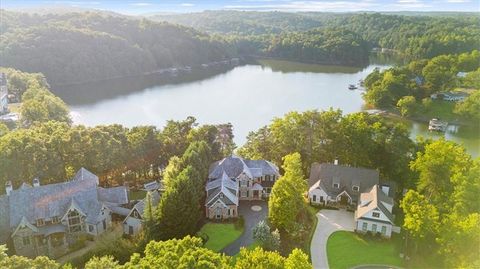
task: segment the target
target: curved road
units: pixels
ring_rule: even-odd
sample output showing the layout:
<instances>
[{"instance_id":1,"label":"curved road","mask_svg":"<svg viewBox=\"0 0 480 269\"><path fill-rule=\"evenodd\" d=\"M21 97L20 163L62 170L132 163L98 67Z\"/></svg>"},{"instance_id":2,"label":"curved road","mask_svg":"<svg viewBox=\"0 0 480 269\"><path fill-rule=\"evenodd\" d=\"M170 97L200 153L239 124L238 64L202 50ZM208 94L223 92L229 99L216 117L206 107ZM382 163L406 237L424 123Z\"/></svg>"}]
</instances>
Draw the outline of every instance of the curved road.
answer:
<instances>
[{"instance_id":1,"label":"curved road","mask_svg":"<svg viewBox=\"0 0 480 269\"><path fill-rule=\"evenodd\" d=\"M314 235L312 239L311 246L311 254L312 262L314 269L329 269L326 249L327 243L328 238L333 232L341 230L352 231L354 230L354 216L353 212L349 212L345 210L322 210L317 213L318 220Z\"/></svg>"}]
</instances>

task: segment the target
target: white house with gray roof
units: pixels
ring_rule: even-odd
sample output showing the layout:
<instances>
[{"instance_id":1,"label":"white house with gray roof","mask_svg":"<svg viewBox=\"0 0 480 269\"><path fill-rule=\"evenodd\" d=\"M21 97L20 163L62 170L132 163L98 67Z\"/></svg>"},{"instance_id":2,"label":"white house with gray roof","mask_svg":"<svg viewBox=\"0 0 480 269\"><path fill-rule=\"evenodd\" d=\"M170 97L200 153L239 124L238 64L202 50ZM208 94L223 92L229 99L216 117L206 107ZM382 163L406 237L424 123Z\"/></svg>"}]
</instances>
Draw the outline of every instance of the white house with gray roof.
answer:
<instances>
[{"instance_id":1,"label":"white house with gray roof","mask_svg":"<svg viewBox=\"0 0 480 269\"><path fill-rule=\"evenodd\" d=\"M96 236L106 231L111 225L112 208L128 204L128 195L126 187L103 188L99 186L99 181L97 176L82 167L72 179L66 182L44 185L40 185L40 179L34 179L32 186L25 184L15 190L9 181L6 185L6 194L0 196L0 245L11 240L17 255L33 257L43 255L55 258L61 256L68 250L68 246L76 241L79 235L87 235Z\"/></svg>"},{"instance_id":2,"label":"white house with gray roof","mask_svg":"<svg viewBox=\"0 0 480 269\"><path fill-rule=\"evenodd\" d=\"M241 200L260 200L269 196L273 185L280 176L278 169L274 164L265 160L249 160L236 156L232 155L214 163L210 167L208 180L206 186L206 217L212 219L224 219L238 217L238 205Z\"/></svg>"},{"instance_id":3,"label":"white house with gray roof","mask_svg":"<svg viewBox=\"0 0 480 269\"><path fill-rule=\"evenodd\" d=\"M390 238L392 231L399 232L399 230L394 225L394 217L392 213L394 202L392 198L388 196L389 188L387 187L382 187L378 185L374 185L369 192L363 193L360 196L360 201L355 212L356 232L365 233L369 231L373 233L381 233L382 236Z\"/></svg>"}]
</instances>

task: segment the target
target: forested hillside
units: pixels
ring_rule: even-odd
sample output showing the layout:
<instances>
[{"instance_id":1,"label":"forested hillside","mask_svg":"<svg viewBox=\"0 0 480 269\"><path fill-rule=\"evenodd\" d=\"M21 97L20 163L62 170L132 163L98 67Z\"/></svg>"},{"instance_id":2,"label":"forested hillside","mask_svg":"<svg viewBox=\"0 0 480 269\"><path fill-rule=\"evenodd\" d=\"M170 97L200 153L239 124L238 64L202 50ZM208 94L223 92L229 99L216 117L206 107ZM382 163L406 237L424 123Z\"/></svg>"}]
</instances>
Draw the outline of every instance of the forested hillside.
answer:
<instances>
[{"instance_id":1,"label":"forested hillside","mask_svg":"<svg viewBox=\"0 0 480 269\"><path fill-rule=\"evenodd\" d=\"M458 16L448 15L426 16L419 16L415 15L407 16L373 13L321 13L317 12L303 13L260 12L224 11L205 11L207 12L163 16L159 15L151 16L152 20L167 21L193 27L200 30L237 36L278 34L283 32L304 31L316 28L337 27L354 32L362 37L372 47L381 47L396 50L412 59L430 58L441 54L466 52L477 48L480 41L480 18L474 14L468 13Z\"/></svg>"},{"instance_id":2,"label":"forested hillside","mask_svg":"<svg viewBox=\"0 0 480 269\"><path fill-rule=\"evenodd\" d=\"M29 72L42 72L52 84L64 84L98 80L131 75L135 75L161 68L183 65L196 65L230 57L226 47L220 42L212 40L210 36L189 28L165 23L160 23L121 16L113 16L108 14L96 12L72 13L57 15L53 14L39 15L32 15L2 10L0 52L2 56L2 65L19 69Z\"/></svg>"}]
</instances>

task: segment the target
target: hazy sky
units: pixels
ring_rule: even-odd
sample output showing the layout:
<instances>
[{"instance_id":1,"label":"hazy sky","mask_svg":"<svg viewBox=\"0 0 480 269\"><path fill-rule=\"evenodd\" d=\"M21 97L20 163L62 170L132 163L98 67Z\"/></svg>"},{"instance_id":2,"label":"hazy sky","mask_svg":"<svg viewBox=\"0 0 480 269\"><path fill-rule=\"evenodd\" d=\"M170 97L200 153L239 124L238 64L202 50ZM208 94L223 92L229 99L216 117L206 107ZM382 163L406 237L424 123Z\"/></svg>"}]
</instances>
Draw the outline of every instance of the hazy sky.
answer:
<instances>
[{"instance_id":1,"label":"hazy sky","mask_svg":"<svg viewBox=\"0 0 480 269\"><path fill-rule=\"evenodd\" d=\"M480 8L480 0L357 0L342 0L338 1L332 0L303 1L291 0L140 0L120 1L108 0L88 1L75 0L71 1L65 0L54 1L30 0L21 1L17 0L0 0L0 8L11 9L58 5L109 10L127 14L139 14L151 12L193 12L207 10L231 9L267 11L273 10L284 11L332 11L336 12L355 11L476 11L478 12Z\"/></svg>"}]
</instances>

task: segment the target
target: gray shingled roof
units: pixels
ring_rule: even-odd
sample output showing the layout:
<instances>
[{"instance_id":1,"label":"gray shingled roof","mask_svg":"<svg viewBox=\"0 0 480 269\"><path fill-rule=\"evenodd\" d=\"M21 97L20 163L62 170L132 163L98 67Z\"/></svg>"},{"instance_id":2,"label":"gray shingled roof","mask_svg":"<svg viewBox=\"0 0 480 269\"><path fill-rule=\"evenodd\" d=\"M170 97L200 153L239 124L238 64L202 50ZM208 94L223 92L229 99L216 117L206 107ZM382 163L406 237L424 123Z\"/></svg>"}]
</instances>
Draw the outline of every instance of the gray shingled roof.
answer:
<instances>
[{"instance_id":1,"label":"gray shingled roof","mask_svg":"<svg viewBox=\"0 0 480 269\"><path fill-rule=\"evenodd\" d=\"M238 197L235 196L238 190L238 184L235 180L230 178L224 170L222 176L216 179L211 180L207 183L206 188L207 194L206 205L210 205L219 199L226 204L229 205L233 204L238 205ZM219 193L223 193L223 197L220 197Z\"/></svg>"},{"instance_id":2,"label":"gray shingled roof","mask_svg":"<svg viewBox=\"0 0 480 269\"><path fill-rule=\"evenodd\" d=\"M380 188L379 185L374 185L368 193L362 193L361 198L362 202L364 201L368 201L366 204L358 206L355 216L355 219L361 218L366 219L370 219L365 217L367 213L374 209L380 210L389 220L394 225L394 218L391 212L385 207L383 203L389 204L393 207L394 202L392 198L387 196ZM372 219L375 220L377 219Z\"/></svg>"},{"instance_id":3,"label":"gray shingled roof","mask_svg":"<svg viewBox=\"0 0 480 269\"><path fill-rule=\"evenodd\" d=\"M128 215L130 215L130 212L134 211L132 210L137 210L140 215L143 216L144 211L146 203L146 198L148 197L146 197L141 201L140 201L137 203L135 205L129 213ZM161 197L158 191L151 191L152 205L153 206L157 206L159 203Z\"/></svg>"},{"instance_id":4,"label":"gray shingled roof","mask_svg":"<svg viewBox=\"0 0 480 269\"><path fill-rule=\"evenodd\" d=\"M227 157L220 161L216 162L210 167L209 174L209 178L213 179L221 177L224 171L230 178L237 178L242 172L251 178L258 177L266 175L273 175L280 176L278 169L275 165L265 160L247 160L237 156L232 155L232 156Z\"/></svg>"},{"instance_id":5,"label":"gray shingled roof","mask_svg":"<svg viewBox=\"0 0 480 269\"><path fill-rule=\"evenodd\" d=\"M368 192L374 185L379 183L379 172L373 169L361 168L325 163L322 164L314 163L311 169L309 181L309 188L311 187L320 180L320 186L330 197L335 197L345 190L352 198L354 202L358 202L359 194L363 192ZM353 191L352 186L359 186L359 191ZM339 188L334 188L332 184L337 183L339 184Z\"/></svg>"},{"instance_id":6,"label":"gray shingled roof","mask_svg":"<svg viewBox=\"0 0 480 269\"><path fill-rule=\"evenodd\" d=\"M129 202L128 199L127 188L124 186L117 186L119 187L106 188L98 187L97 192L98 190L98 200L103 201L116 204L126 204Z\"/></svg>"},{"instance_id":7,"label":"gray shingled roof","mask_svg":"<svg viewBox=\"0 0 480 269\"><path fill-rule=\"evenodd\" d=\"M0 196L1 232L5 231L4 226L6 223L5 219L8 219L8 227L6 230L10 232L17 227L23 217L30 223L35 223L37 219L41 218L48 219L54 217L63 217L70 206L77 207L81 212L87 216L86 222L96 224L98 221L103 204L124 204L128 203L127 193L125 187L117 187L109 189L101 188L97 189L98 177L82 167L71 181L34 187L21 188L11 191L9 196L5 195Z\"/></svg>"}]
</instances>

